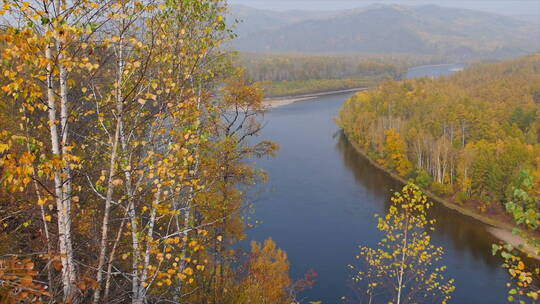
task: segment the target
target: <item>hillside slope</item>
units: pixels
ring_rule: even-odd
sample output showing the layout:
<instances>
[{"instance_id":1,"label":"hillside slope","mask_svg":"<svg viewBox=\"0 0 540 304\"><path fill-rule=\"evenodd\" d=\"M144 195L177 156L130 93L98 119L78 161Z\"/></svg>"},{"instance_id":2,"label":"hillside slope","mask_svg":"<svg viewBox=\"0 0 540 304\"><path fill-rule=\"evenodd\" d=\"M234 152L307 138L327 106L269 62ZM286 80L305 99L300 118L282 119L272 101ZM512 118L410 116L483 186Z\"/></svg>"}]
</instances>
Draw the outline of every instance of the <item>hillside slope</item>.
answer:
<instances>
[{"instance_id":1,"label":"hillside slope","mask_svg":"<svg viewBox=\"0 0 540 304\"><path fill-rule=\"evenodd\" d=\"M296 11L297 15L304 16L307 20L296 21L290 14L276 12L272 15L266 10L266 16L281 16L280 22L273 22L269 19L271 26L263 26L263 19L250 17L254 12L244 11L244 26L253 29L249 31L239 31L239 38L234 42L234 46L241 51L329 53L408 53L460 57L489 56L496 57L525 54L536 51L540 48L540 31L536 25L508 17L487 13L463 9L447 8L432 5L422 6L373 5L366 8L338 13L328 16L321 16L314 13L308 14Z\"/></svg>"}]
</instances>

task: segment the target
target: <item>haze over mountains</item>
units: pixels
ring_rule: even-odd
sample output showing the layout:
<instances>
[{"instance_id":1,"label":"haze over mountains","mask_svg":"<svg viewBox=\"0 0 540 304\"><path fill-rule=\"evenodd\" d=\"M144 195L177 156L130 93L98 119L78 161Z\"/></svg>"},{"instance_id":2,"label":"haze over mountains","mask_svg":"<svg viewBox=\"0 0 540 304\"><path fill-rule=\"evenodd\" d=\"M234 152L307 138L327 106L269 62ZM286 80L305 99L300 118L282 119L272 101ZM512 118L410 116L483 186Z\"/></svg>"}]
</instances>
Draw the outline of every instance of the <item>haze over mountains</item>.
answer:
<instances>
[{"instance_id":1,"label":"haze over mountains","mask_svg":"<svg viewBox=\"0 0 540 304\"><path fill-rule=\"evenodd\" d=\"M540 50L540 30L538 25L510 17L465 9L441 7L433 5L417 6L383 5L373 5L365 8L346 11L324 12L296 11L277 12L257 9L241 6L233 6L230 11L234 17L243 21L237 27L238 38L234 42L234 47L241 51L264 52L342 53L391 54L405 53L410 54L439 55L460 58L517 56Z\"/></svg>"}]
</instances>

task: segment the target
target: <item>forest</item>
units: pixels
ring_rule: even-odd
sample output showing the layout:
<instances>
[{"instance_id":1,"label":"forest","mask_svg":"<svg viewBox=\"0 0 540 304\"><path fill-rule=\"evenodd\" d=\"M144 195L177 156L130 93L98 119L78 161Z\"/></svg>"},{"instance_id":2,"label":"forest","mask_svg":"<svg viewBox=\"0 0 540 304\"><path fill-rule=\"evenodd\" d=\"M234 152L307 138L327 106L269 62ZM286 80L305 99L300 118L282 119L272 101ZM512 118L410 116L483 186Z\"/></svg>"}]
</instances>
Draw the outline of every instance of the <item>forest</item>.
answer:
<instances>
[{"instance_id":1,"label":"forest","mask_svg":"<svg viewBox=\"0 0 540 304\"><path fill-rule=\"evenodd\" d=\"M509 193L509 189L521 182L520 171L528 169L533 177L540 177L540 121L538 117L540 108L540 56L535 55L511 61L488 65L479 65L458 74L437 80L425 78L398 82L388 82L372 90L358 94L346 102L339 116L339 123L351 140L358 144L370 157L404 177L411 178L442 196L454 195L453 199L462 204L466 204L488 214L497 214Z\"/></svg>"},{"instance_id":2,"label":"forest","mask_svg":"<svg viewBox=\"0 0 540 304\"><path fill-rule=\"evenodd\" d=\"M337 121L349 140L364 154L379 165L404 179L416 184L436 198L447 201L469 210L491 225L498 226L505 223L515 227L513 233L519 235L533 248L531 254L539 253L540 193L540 88L540 54L493 64L478 65L453 75L436 79L427 78L385 83L369 91L360 92L345 102L339 114ZM530 290L532 281L538 280L538 264L534 262L527 266L510 245L494 245L494 253L501 251L511 277L527 280L517 289L511 289L509 300L518 302L515 296L527 296L535 302L538 298L538 288Z\"/></svg>"},{"instance_id":3,"label":"forest","mask_svg":"<svg viewBox=\"0 0 540 304\"><path fill-rule=\"evenodd\" d=\"M294 53L285 54L272 53L266 54L241 52L238 58L238 64L246 69L247 81L263 89L266 97L274 97L305 94L372 86L384 81L400 79L409 67L427 64L433 64L445 62L445 58L434 56L406 55L321 55Z\"/></svg>"}]
</instances>

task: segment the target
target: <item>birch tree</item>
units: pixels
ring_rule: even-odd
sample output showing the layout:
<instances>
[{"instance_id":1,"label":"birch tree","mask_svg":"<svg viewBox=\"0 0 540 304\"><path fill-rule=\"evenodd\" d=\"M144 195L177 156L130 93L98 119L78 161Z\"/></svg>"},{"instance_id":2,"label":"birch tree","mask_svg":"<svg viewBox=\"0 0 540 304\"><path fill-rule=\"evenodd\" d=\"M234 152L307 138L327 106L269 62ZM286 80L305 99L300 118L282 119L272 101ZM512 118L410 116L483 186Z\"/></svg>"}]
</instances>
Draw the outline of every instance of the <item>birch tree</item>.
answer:
<instances>
[{"instance_id":1,"label":"birch tree","mask_svg":"<svg viewBox=\"0 0 540 304\"><path fill-rule=\"evenodd\" d=\"M4 1L3 12L12 24L5 30L3 38L6 43L4 58L8 60L4 66L8 81L2 90L11 98L22 99L20 104L26 113L22 120L27 122L22 128L48 129L48 139L43 138L43 146L36 171L31 167L30 178L41 177L39 184L45 189L37 190L47 193L37 202L41 205L48 201L55 201L57 227L58 255L62 265L63 301L72 302L78 293L76 285L78 277L73 244L72 207L73 202L77 202L79 197L74 191L73 171L80 166L80 156L76 154L75 147L70 129L73 122L71 112L77 108L70 92L73 80L72 75L77 74L80 61L78 45L84 37L92 34L91 30L85 31L80 24L87 22L92 22L100 7L88 1ZM47 116L40 116L35 110L43 111ZM22 179L25 185L30 181ZM28 123L31 115L33 120ZM33 135L38 135L30 129ZM47 179L51 181L50 187Z\"/></svg>"},{"instance_id":2,"label":"birch tree","mask_svg":"<svg viewBox=\"0 0 540 304\"><path fill-rule=\"evenodd\" d=\"M356 270L352 280L359 283L367 282L367 287L360 285L366 292L370 303L380 298L391 303L401 304L412 303L448 303L455 288L452 280L445 279L444 272L446 267L440 263L444 253L443 248L433 245L429 233L433 228L435 221L428 218L428 212L432 204L415 184L408 184L399 192L395 193L391 199L391 204L386 216L378 216L378 229L386 235L379 242L377 248L361 247L357 258L364 263L359 266L350 266Z\"/></svg>"},{"instance_id":3,"label":"birch tree","mask_svg":"<svg viewBox=\"0 0 540 304\"><path fill-rule=\"evenodd\" d=\"M24 198L29 204L18 204L9 219L15 222L22 220L22 211L32 219L22 223L38 237L47 239L32 248L42 252L39 267L48 268L48 283L37 284L45 291L39 295L61 302L132 302L202 300L201 294L210 289L213 295L223 294L226 285L222 269L234 267L226 257L228 246L241 237L243 225L240 213L245 196L240 188L261 180L259 172L244 163L247 158L272 153L274 145L270 143L250 144L246 140L261 131L256 116L263 112L261 92L246 85L230 86L231 92L220 93L218 85L230 76L230 55L220 50L221 43L233 36L226 26L224 2L216 0L138 1L112 1L96 2L82 1L5 1L2 12L6 16L1 38L3 54L2 106L15 114L9 127L2 126L0 151L1 181L10 196ZM227 119L232 108L236 108L237 123L231 128Z\"/></svg>"}]
</instances>

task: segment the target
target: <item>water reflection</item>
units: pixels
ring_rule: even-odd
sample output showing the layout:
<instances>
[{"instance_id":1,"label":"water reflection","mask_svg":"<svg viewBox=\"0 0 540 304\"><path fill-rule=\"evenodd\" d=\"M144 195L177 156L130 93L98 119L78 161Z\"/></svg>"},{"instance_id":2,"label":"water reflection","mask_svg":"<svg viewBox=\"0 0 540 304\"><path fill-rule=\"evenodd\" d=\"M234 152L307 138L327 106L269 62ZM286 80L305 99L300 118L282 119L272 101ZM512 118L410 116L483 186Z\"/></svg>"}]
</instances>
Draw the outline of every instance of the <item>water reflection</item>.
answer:
<instances>
[{"instance_id":1,"label":"water reflection","mask_svg":"<svg viewBox=\"0 0 540 304\"><path fill-rule=\"evenodd\" d=\"M430 215L437 220L436 229L435 233L446 239L451 241L451 246L455 248L459 254L467 253L482 261L488 265L495 268L499 268L501 264L501 259L491 254L491 244L498 242L487 230L485 225L471 218L464 216L453 210L446 208L439 204L434 204L430 211ZM367 159L357 152L352 145L341 132L339 138L336 144L337 149L342 155L344 164L353 174L357 183L363 186L377 196L384 198L385 207L388 208L389 204L389 198L393 190L399 190L402 184L389 176L385 172L374 167Z\"/></svg>"},{"instance_id":2,"label":"water reflection","mask_svg":"<svg viewBox=\"0 0 540 304\"><path fill-rule=\"evenodd\" d=\"M377 169L365 158L360 155L354 148L343 134L342 132L339 132L338 139L336 145L337 150L341 153L344 164L350 170L354 177L356 182L364 187L375 196L382 198L386 201L388 201L392 192L398 190L402 187L401 183L391 178L383 171Z\"/></svg>"},{"instance_id":3,"label":"water reflection","mask_svg":"<svg viewBox=\"0 0 540 304\"><path fill-rule=\"evenodd\" d=\"M496 281L500 282L498 293L502 298L492 297L497 302L485 302L490 303L504 302L504 281L506 276L501 268L502 259L497 256L493 256L491 252L491 246L498 241L486 230L487 226L478 221L435 203L429 214L437 221L433 238L433 242L444 247L448 251L444 261L449 264L451 276L456 279L458 289L469 284L472 278L464 274L468 263L461 263L467 260L473 260L476 268L486 272L484 276L491 277ZM402 185L387 174L373 166L367 159L357 152L344 135L341 132L336 143L336 148L342 156L344 165L353 175L357 183L380 198L379 202L384 204L386 210L389 206L389 200L392 190L399 189ZM495 292L485 289L475 291L488 294ZM475 296L462 293L467 298Z\"/></svg>"},{"instance_id":4,"label":"water reflection","mask_svg":"<svg viewBox=\"0 0 540 304\"><path fill-rule=\"evenodd\" d=\"M311 267L319 273L315 287L303 294L304 302L321 301L325 304L342 303L339 299L352 293L346 284L351 275L347 265L353 262L358 250L358 245L375 246L382 235L377 229L373 214L386 212L391 191L400 189L401 185L381 171L373 167L368 160L359 155L339 131L334 121L343 102L350 94L322 97L274 109L265 117L267 124L260 139L278 142L281 148L276 159L256 159L257 166L266 170L270 177L269 190L257 202L254 218L264 223L247 232L246 249L250 240L262 241L271 236L288 254L291 265L291 277L300 278ZM501 261L491 255L491 244L496 241L487 231L483 224L436 204L432 212L438 223L433 236L433 243L445 247L446 251L443 262L448 268L448 277L455 278L457 290L451 303L464 304L488 304L505 303L507 292L505 285L508 278L505 270L500 267Z\"/></svg>"}]
</instances>

